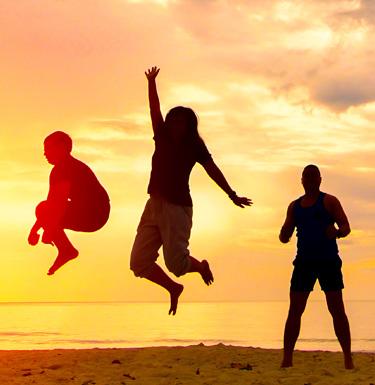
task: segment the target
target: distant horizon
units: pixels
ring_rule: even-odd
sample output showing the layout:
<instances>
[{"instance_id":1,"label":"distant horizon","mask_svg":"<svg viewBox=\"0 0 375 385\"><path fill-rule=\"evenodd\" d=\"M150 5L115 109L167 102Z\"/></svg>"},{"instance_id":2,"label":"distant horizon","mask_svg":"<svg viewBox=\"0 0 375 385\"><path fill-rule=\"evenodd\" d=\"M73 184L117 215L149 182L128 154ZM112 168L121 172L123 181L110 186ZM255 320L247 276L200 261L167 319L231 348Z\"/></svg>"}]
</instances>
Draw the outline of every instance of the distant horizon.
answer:
<instances>
[{"instance_id":1,"label":"distant horizon","mask_svg":"<svg viewBox=\"0 0 375 385\"><path fill-rule=\"evenodd\" d=\"M14 301L10 302L2 301L1 300L0 305L25 304L89 304L122 304L120 303L127 304L150 304L157 303L155 304L167 303L170 301L166 300L164 301ZM257 300L253 300L235 301L218 300L200 301L185 301L181 300L180 302L185 304L190 303L241 303L264 302L284 302L288 303L290 301L287 299L283 300L281 299ZM375 298L373 299L346 299L345 302L375 302ZM309 302L319 302L326 303L326 301L323 297L323 299L310 299Z\"/></svg>"}]
</instances>

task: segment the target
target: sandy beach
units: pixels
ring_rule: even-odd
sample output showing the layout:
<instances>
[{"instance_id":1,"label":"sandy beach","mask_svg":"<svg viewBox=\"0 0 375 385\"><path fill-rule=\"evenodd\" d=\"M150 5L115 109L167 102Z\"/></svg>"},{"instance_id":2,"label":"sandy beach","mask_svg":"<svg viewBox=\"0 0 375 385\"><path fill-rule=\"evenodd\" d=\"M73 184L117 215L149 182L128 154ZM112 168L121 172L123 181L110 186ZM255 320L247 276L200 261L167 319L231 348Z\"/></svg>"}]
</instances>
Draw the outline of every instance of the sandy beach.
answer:
<instances>
[{"instance_id":1,"label":"sandy beach","mask_svg":"<svg viewBox=\"0 0 375 385\"><path fill-rule=\"evenodd\" d=\"M281 350L227 346L220 344L214 346L164 347L116 349L62 350L0 351L0 384L25 384L48 385L52 384L107 385L141 384L146 385L177 385L200 384L205 385L238 384L261 384L336 385L369 385L375 383L375 353L355 353L354 358L356 367L353 371L344 370L341 353L316 351L310 352L296 351L294 368L280 369Z\"/></svg>"}]
</instances>

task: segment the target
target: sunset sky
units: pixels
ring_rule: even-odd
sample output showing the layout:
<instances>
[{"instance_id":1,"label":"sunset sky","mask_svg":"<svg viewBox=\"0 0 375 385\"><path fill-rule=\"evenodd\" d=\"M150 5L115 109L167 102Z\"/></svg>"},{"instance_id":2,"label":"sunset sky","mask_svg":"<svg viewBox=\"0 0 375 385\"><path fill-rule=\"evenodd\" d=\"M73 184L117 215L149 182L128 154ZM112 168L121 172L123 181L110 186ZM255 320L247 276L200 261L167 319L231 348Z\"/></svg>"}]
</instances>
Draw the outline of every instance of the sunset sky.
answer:
<instances>
[{"instance_id":1,"label":"sunset sky","mask_svg":"<svg viewBox=\"0 0 375 385\"><path fill-rule=\"evenodd\" d=\"M338 196L348 216L353 231L347 239L338 241L344 265L345 299L375 299L375 133L373 126L375 115L374 37L375 27L375 1L305 0L296 1L258 0L128 0L1 0L0 5L0 238L1 242L0 277L0 301L159 301L168 299L164 290L134 276L129 269L129 256L139 219L146 201L153 145L147 98L147 84L144 71L155 64L161 68L157 81L163 114L176 105L191 106L199 115L199 130L216 162L237 194L253 198L254 207L243 209L236 207L197 164L189 180L195 210L190 248L193 256L210 261L215 278L215 284L206 288L198 274L177 279L186 286L181 301L287 300L295 246L295 235L289 245L280 244L277 237L289 203L302 194L300 175L303 167L311 162L320 166L323 179L322 190ZM47 195L50 167L43 156L43 138L54 130L64 130L74 139L73 155L85 162L93 169L111 197L112 211L108 224L96 234L68 233L81 255L50 278L46 274L56 255L56 249L45 245L33 248L27 244L27 236L34 219L34 206ZM313 297L323 298L317 283Z\"/></svg>"}]
</instances>

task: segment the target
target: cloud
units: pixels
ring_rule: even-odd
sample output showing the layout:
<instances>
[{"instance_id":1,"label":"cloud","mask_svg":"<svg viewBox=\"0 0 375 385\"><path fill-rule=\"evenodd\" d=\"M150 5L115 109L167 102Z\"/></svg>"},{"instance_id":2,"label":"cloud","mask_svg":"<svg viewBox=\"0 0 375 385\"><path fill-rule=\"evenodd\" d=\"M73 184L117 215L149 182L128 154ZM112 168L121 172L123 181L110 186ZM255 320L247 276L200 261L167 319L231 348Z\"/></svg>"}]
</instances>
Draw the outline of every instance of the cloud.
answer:
<instances>
[{"instance_id":1,"label":"cloud","mask_svg":"<svg viewBox=\"0 0 375 385\"><path fill-rule=\"evenodd\" d=\"M374 60L374 52L371 47L371 29L359 23L353 24L346 15L362 15L372 19L373 7L369 2L362 2L359 8L354 2L331 3L307 1L302 3L274 0L266 3L255 1L250 3L245 1L217 2L178 1L168 6L177 22L201 49L204 59L213 64L215 73L229 70L238 72L238 76L246 76L250 79L256 77L261 78L273 88L281 91L287 88L304 87L308 90L311 103L318 103L337 112L345 111L351 106L361 105L375 100L373 78L371 70Z\"/></svg>"},{"instance_id":2,"label":"cloud","mask_svg":"<svg viewBox=\"0 0 375 385\"><path fill-rule=\"evenodd\" d=\"M314 91L314 96L316 100L323 104L328 105L334 110L339 111L344 111L351 106L355 106L371 102L375 100L375 79L368 77L345 79L341 77L335 79L331 79L325 83L320 83Z\"/></svg>"},{"instance_id":3,"label":"cloud","mask_svg":"<svg viewBox=\"0 0 375 385\"><path fill-rule=\"evenodd\" d=\"M213 93L206 90L202 87L192 84L180 84L171 88L168 95L168 99L172 101L183 104L187 103L189 104L193 103L200 104L209 104L215 102L219 99L218 95Z\"/></svg>"},{"instance_id":4,"label":"cloud","mask_svg":"<svg viewBox=\"0 0 375 385\"><path fill-rule=\"evenodd\" d=\"M365 21L367 23L374 25L375 23L375 4L373 0L360 0L357 8L353 10L348 11L339 13L339 16L349 17L355 20L361 21Z\"/></svg>"},{"instance_id":5,"label":"cloud","mask_svg":"<svg viewBox=\"0 0 375 385\"><path fill-rule=\"evenodd\" d=\"M74 138L78 140L97 142L136 141L142 141L149 140L151 123L150 118L144 114L134 114L127 116L114 118L101 118L94 119L84 124L83 127L78 128L75 133Z\"/></svg>"}]
</instances>

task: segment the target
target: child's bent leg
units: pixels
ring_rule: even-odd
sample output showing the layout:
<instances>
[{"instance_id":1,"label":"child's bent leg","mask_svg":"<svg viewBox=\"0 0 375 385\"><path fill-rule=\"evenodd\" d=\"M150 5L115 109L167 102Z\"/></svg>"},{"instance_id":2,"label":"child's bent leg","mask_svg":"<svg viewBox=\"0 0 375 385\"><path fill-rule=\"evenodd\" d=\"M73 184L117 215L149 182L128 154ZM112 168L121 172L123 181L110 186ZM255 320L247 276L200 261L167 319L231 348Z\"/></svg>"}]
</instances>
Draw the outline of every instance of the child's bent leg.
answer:
<instances>
[{"instance_id":1,"label":"child's bent leg","mask_svg":"<svg viewBox=\"0 0 375 385\"><path fill-rule=\"evenodd\" d=\"M56 246L58 250L58 255L55 261L49 270L47 274L50 275L54 274L57 270L69 261L76 258L79 254L77 249L75 249L65 233L63 229L58 229L55 233L53 240L53 242Z\"/></svg>"},{"instance_id":2,"label":"child's bent leg","mask_svg":"<svg viewBox=\"0 0 375 385\"><path fill-rule=\"evenodd\" d=\"M76 250L70 241L65 233L62 227L56 230L53 235L52 244L56 246L58 250L58 255L52 266L50 268L47 274L50 275L54 274L57 270L69 261L77 257L78 255L78 250ZM36 206L35 212L37 219L30 232L29 239L29 243L35 245L39 238L38 230L45 227L48 222L51 212L50 207L47 201L42 201ZM47 241L43 241L43 237L42 238L42 242L47 243L51 243L51 240Z\"/></svg>"}]
</instances>

